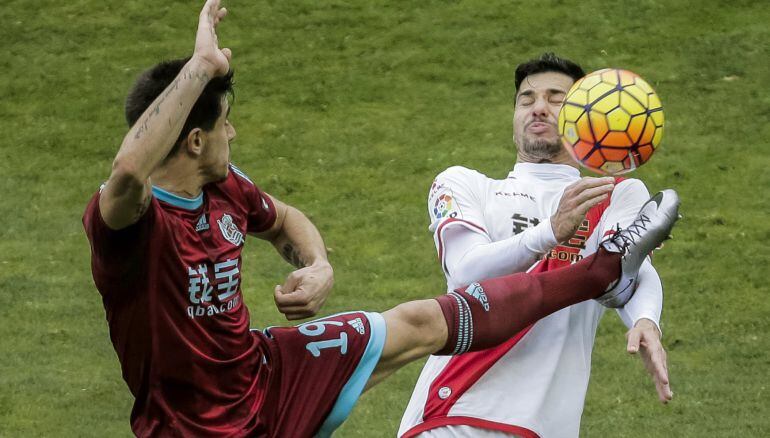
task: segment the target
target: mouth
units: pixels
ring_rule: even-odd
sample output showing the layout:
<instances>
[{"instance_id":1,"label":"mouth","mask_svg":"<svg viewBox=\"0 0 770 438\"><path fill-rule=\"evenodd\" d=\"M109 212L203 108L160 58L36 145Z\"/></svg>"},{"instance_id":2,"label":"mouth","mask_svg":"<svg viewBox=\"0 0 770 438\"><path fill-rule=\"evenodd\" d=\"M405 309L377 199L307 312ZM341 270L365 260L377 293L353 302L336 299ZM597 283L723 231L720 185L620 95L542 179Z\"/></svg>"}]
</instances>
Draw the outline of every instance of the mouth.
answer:
<instances>
[{"instance_id":1,"label":"mouth","mask_svg":"<svg viewBox=\"0 0 770 438\"><path fill-rule=\"evenodd\" d=\"M527 130L532 133L537 134L549 133L555 126L549 123L536 121L531 123L527 125Z\"/></svg>"}]
</instances>

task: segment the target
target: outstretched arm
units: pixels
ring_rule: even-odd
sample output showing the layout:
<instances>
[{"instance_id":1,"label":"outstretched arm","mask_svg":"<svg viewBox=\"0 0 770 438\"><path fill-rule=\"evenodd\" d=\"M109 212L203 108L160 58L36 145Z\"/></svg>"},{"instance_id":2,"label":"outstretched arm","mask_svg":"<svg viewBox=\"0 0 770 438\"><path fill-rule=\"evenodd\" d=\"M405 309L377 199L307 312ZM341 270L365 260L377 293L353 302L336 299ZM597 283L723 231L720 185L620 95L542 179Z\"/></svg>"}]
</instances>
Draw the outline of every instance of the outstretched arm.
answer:
<instances>
[{"instance_id":1,"label":"outstretched arm","mask_svg":"<svg viewBox=\"0 0 770 438\"><path fill-rule=\"evenodd\" d=\"M178 137L191 110L206 85L212 77L223 75L228 72L231 53L228 49L219 49L215 28L228 11L219 7L220 0L208 0L200 13L194 54L175 79L152 103L127 133L113 162L111 174L99 200L100 211L105 222L111 229L122 229L138 221L149 206L151 191L150 175L169 153Z\"/></svg>"},{"instance_id":2,"label":"outstretched arm","mask_svg":"<svg viewBox=\"0 0 770 438\"><path fill-rule=\"evenodd\" d=\"M304 319L313 316L318 312L328 296L333 285L333 270L328 261L325 245L319 232L309 219L299 210L271 197L276 210L276 220L271 229L256 236L271 242L284 259L298 269L290 273L283 285L276 285L274 292L274 297L278 310L285 315L288 320Z\"/></svg>"}]
</instances>

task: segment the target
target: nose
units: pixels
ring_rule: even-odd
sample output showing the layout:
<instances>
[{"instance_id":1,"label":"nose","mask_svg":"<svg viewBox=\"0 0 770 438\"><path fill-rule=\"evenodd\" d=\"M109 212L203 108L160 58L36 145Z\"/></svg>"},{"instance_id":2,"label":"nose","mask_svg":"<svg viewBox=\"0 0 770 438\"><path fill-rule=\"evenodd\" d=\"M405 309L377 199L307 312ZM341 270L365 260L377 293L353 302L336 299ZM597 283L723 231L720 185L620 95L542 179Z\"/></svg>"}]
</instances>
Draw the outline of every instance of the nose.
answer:
<instances>
[{"instance_id":1,"label":"nose","mask_svg":"<svg viewBox=\"0 0 770 438\"><path fill-rule=\"evenodd\" d=\"M535 99L532 109L532 113L533 117L538 118L543 118L547 117L549 112L548 109L548 105L546 100L541 98Z\"/></svg>"},{"instance_id":2,"label":"nose","mask_svg":"<svg viewBox=\"0 0 770 438\"><path fill-rule=\"evenodd\" d=\"M228 131L227 129L228 140L231 141L236 137L236 132L234 126L233 127L232 123L228 123Z\"/></svg>"}]
</instances>

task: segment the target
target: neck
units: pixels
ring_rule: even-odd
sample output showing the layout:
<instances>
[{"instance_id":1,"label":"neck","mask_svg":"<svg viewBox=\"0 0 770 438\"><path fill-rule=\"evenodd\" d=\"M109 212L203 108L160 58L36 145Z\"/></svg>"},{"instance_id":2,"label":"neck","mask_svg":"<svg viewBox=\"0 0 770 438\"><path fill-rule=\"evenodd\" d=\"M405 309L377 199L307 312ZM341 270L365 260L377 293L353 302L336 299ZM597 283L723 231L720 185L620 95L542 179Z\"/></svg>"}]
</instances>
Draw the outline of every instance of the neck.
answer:
<instances>
[{"instance_id":1,"label":"neck","mask_svg":"<svg viewBox=\"0 0 770 438\"><path fill-rule=\"evenodd\" d=\"M151 174L151 178L152 184L176 195L187 198L193 198L197 196L201 193L202 187L206 182L194 161L181 158L172 157L168 162L161 165Z\"/></svg>"},{"instance_id":2,"label":"neck","mask_svg":"<svg viewBox=\"0 0 770 438\"><path fill-rule=\"evenodd\" d=\"M517 154L516 163L531 163L540 164L544 163L551 164L561 164L568 165L578 169L578 165L566 151L559 152L559 153L549 157L544 157L531 154L518 149Z\"/></svg>"}]
</instances>

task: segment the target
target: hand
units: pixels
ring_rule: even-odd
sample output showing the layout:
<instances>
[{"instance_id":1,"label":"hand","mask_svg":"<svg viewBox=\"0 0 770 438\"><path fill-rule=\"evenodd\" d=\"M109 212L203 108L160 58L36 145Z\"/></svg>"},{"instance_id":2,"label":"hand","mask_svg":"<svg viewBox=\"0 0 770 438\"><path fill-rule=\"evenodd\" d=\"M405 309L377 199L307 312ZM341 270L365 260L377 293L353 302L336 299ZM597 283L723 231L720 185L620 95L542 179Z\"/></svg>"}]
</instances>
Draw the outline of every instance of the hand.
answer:
<instances>
[{"instance_id":1,"label":"hand","mask_svg":"<svg viewBox=\"0 0 770 438\"><path fill-rule=\"evenodd\" d=\"M288 320L304 319L315 315L320 309L328 295L333 285L333 271L331 265L326 262L321 262L293 271L287 278L284 284L276 286L274 292L275 303L279 311L285 315Z\"/></svg>"},{"instance_id":2,"label":"hand","mask_svg":"<svg viewBox=\"0 0 770 438\"><path fill-rule=\"evenodd\" d=\"M232 53L228 48L218 49L218 39L216 33L216 28L219 23L227 14L227 8L220 8L220 0L207 0L204 6L200 13L193 57L198 59L207 64L212 68L215 76L221 76L227 74Z\"/></svg>"},{"instance_id":3,"label":"hand","mask_svg":"<svg viewBox=\"0 0 770 438\"><path fill-rule=\"evenodd\" d=\"M562 243L573 237L589 209L606 199L614 188L614 178L608 177L599 178L589 177L583 177L582 179L572 184L566 188L560 200L557 211L550 219L553 232L557 242Z\"/></svg>"},{"instance_id":4,"label":"hand","mask_svg":"<svg viewBox=\"0 0 770 438\"><path fill-rule=\"evenodd\" d=\"M666 353L660 341L660 334L655 324L648 319L642 318L635 325L626 335L628 341L627 346L627 352L632 355L641 352L642 359L648 372L653 378L660 401L665 404L672 399L673 393L670 388L668 375Z\"/></svg>"}]
</instances>

